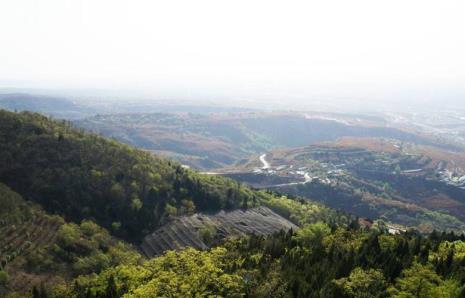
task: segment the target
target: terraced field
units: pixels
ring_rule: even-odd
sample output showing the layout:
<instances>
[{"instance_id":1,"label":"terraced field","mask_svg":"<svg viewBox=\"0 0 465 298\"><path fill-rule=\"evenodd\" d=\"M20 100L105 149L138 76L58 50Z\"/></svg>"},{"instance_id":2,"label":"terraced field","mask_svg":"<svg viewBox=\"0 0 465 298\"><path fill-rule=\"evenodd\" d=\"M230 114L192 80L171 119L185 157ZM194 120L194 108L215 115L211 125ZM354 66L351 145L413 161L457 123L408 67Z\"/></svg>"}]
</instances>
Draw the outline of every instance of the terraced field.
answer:
<instances>
[{"instance_id":1,"label":"terraced field","mask_svg":"<svg viewBox=\"0 0 465 298\"><path fill-rule=\"evenodd\" d=\"M189 246L199 249L206 249L217 241L228 236L238 236L246 234L267 235L283 230L297 229L298 227L286 219L275 213L267 207L259 207L246 210L236 210L228 212L222 211L214 215L198 214L178 218L158 229L150 235L146 236L141 246L144 253L149 257L159 255L168 250L180 249Z\"/></svg>"},{"instance_id":2,"label":"terraced field","mask_svg":"<svg viewBox=\"0 0 465 298\"><path fill-rule=\"evenodd\" d=\"M377 219L414 228L427 234L435 229L459 232L465 231L465 162L463 154L431 147L384 138L345 138L336 142L329 142L298 148L283 149L267 152L265 157L269 165L266 169L262 167L263 161L256 155L235 168L229 168L223 171L223 175L248 184L256 188L272 188L289 195L306 197L323 203L330 207L363 217Z\"/></svg>"},{"instance_id":3,"label":"terraced field","mask_svg":"<svg viewBox=\"0 0 465 298\"><path fill-rule=\"evenodd\" d=\"M1 268L4 268L9 274L11 278L9 284L9 288L14 291L23 292L31 288L35 285L49 282L50 276L42 274L37 274L26 272L21 269L26 259L30 254L40 250L55 241L56 233L62 223L56 219L40 213L34 213L29 219L14 225L7 225L0 228L0 252Z\"/></svg>"}]
</instances>

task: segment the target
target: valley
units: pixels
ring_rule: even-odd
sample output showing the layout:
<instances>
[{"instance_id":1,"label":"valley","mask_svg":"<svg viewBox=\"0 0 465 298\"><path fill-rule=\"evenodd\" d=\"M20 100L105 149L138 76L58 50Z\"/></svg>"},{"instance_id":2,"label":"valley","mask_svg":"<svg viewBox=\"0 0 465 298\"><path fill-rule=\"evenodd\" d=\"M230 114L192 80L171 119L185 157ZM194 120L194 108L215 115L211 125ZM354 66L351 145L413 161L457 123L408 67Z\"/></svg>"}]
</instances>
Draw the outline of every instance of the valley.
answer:
<instances>
[{"instance_id":1,"label":"valley","mask_svg":"<svg viewBox=\"0 0 465 298\"><path fill-rule=\"evenodd\" d=\"M343 126L343 130L329 136L320 136L314 131L306 132L316 143L307 146L266 150L257 144L254 150L245 150L222 167L203 173L146 149L142 150L74 127L69 121L57 120L36 113L0 111L0 202L4 208L0 212L0 295L11 297L93 298L114 297L194 296L198 293L215 293L219 296L250 297L274 296L321 297L346 297L345 279L363 275L376 275L383 283L381 292L402 292L403 278L414 268L434 277L439 287L456 292L463 291L460 267L464 260L463 249L464 222L463 215L463 156L430 143L430 139L417 137L395 130L363 129ZM275 121L275 129L266 133L278 144L286 138L286 131L279 132L276 127L294 119L289 115L260 115L268 123ZM223 127L210 125L211 116L197 116L206 124L201 130L217 128L218 139L227 140L223 135ZM149 124L155 117L165 123L177 123L182 115L148 115ZM180 134L198 124L189 114L182 122ZM364 137L368 133L394 134L401 139ZM309 131L308 117L298 116L298 128ZM228 116L248 123L256 121L241 114ZM264 132L269 129L255 124L245 129ZM319 127L335 124L317 121ZM228 140L229 144L239 146L244 144Z\"/></svg>"},{"instance_id":2,"label":"valley","mask_svg":"<svg viewBox=\"0 0 465 298\"><path fill-rule=\"evenodd\" d=\"M463 154L450 152L432 147L407 143L391 139L365 138L351 138L345 137L336 142L291 149L274 150L234 167L225 168L222 174L257 188L270 188L288 194L307 197L324 203L329 206L369 218L379 218L391 223L404 225L425 232L430 232L434 229L450 229L463 232L465 227L465 188L464 179L465 159Z\"/></svg>"},{"instance_id":3,"label":"valley","mask_svg":"<svg viewBox=\"0 0 465 298\"><path fill-rule=\"evenodd\" d=\"M272 149L298 147L325 141L335 141L344 136L357 137L378 137L393 138L407 142L444 147L450 147L427 136L418 135L409 131L390 127L383 122L382 118L367 118L360 115L333 115L333 119L324 113L268 112L245 112L243 113L213 113L205 115L187 113L167 114L130 114L100 115L73 122L78 126L144 149L154 153L163 155L175 159L184 164L200 170L211 170L228 166L245 161L251 154L258 154Z\"/></svg>"},{"instance_id":4,"label":"valley","mask_svg":"<svg viewBox=\"0 0 465 298\"><path fill-rule=\"evenodd\" d=\"M465 33L465 1L234 1L23 0L0 2L0 298L465 298Z\"/></svg>"}]
</instances>

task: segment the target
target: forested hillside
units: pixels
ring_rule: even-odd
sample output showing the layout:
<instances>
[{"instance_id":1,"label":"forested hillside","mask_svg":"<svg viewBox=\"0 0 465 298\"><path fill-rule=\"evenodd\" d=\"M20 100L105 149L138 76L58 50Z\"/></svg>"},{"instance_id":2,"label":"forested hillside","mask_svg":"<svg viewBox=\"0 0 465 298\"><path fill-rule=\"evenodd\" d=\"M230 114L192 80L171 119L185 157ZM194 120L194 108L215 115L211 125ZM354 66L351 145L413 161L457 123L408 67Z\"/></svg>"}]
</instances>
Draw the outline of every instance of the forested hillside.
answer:
<instances>
[{"instance_id":1,"label":"forested hillside","mask_svg":"<svg viewBox=\"0 0 465 298\"><path fill-rule=\"evenodd\" d=\"M74 129L69 123L54 121L38 114L0 111L0 243L0 296L53 298L176 297L455 297L465 297L465 237L454 233L434 232L427 236L411 231L391 235L383 221L363 220L308 200L282 196L267 190L256 191L225 178L198 174L176 163L102 137ZM240 231L249 229L254 219L247 216L261 210L261 216L284 220L285 231L258 225L259 234L231 233L231 238L220 229L228 227L210 225L206 216L196 216L196 220L205 221L201 229L188 230L192 237L202 237L204 245L199 250L183 245L168 245L167 241L177 241L176 229L179 223L200 211L206 213L227 209L236 211L227 220ZM121 239L139 244L144 236L154 231L156 227L160 227L150 241L163 241L166 247L181 248L176 251L168 251L155 258L146 259L136 248ZM215 215L219 222L227 217ZM277 232L269 236L267 229ZM260 205L265 207L250 209Z\"/></svg>"},{"instance_id":2,"label":"forested hillside","mask_svg":"<svg viewBox=\"0 0 465 298\"><path fill-rule=\"evenodd\" d=\"M243 297L368 297L441 297L456 298L465 297L465 238L451 233L433 233L426 237L411 232L398 235L389 235L381 224L362 228L352 221L348 226L342 214L337 217L330 216L311 203L284 199L278 203L301 227L298 231L280 232L268 237L256 236L228 239L219 246L207 251L201 251L190 248L177 252L171 251L159 257L140 263L127 263L106 269L96 275L79 276L73 283L51 289L46 293L52 297Z\"/></svg>"},{"instance_id":3,"label":"forested hillside","mask_svg":"<svg viewBox=\"0 0 465 298\"><path fill-rule=\"evenodd\" d=\"M16 193L0 182L0 297L4 297L8 292L11 296L14 292L20 297L25 297L33 288L51 288L57 284L61 284L83 274L97 273L106 268L128 262L136 263L142 258L133 247L110 236L108 232L89 220L85 220L78 224L66 223L63 218L57 215L50 215L43 211L37 204L25 201Z\"/></svg>"},{"instance_id":4,"label":"forested hillside","mask_svg":"<svg viewBox=\"0 0 465 298\"><path fill-rule=\"evenodd\" d=\"M9 256L3 259L0 274L0 294L13 297L182 297L339 297L465 297L465 237L451 234L433 232L428 238L412 233L390 236L380 224L370 227L360 227L348 216L309 202L275 197L268 205L286 216L302 227L297 231L281 232L268 237L256 236L228 239L212 250L201 251L190 248L177 252L170 251L159 257L148 260L143 258L129 246L110 237L106 231L89 221L84 221L80 224L68 224L56 216L49 217L37 206L26 202L4 185L0 185L0 203L5 207L0 214L2 218L2 255L7 252ZM53 229L45 229L47 223L55 223ZM43 223L34 225L30 221Z\"/></svg>"},{"instance_id":5,"label":"forested hillside","mask_svg":"<svg viewBox=\"0 0 465 298\"><path fill-rule=\"evenodd\" d=\"M169 216L187 214L191 214L195 211L214 211L222 209L231 209L256 204L269 195L264 192L255 192L229 179L198 174L182 167L177 163L164 159L157 158L150 154L102 137L76 130L66 121L54 121L38 114L26 112L18 113L0 111L0 180L27 199L40 203L48 211L64 215L68 219L75 221L91 218L101 225L111 230L114 234L131 241L139 241Z\"/></svg>"}]
</instances>

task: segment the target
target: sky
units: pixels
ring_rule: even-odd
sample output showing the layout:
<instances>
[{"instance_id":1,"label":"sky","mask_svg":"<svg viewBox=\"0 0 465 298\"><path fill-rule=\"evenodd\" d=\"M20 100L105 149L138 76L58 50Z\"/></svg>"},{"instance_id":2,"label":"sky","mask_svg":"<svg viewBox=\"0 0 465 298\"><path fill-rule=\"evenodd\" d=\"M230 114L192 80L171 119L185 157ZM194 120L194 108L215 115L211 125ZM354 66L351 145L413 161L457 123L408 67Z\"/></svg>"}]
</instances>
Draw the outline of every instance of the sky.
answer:
<instances>
[{"instance_id":1,"label":"sky","mask_svg":"<svg viewBox=\"0 0 465 298\"><path fill-rule=\"evenodd\" d=\"M429 0L378 1L374 0L330 1L214 0L210 1L104 0L1 0L0 5L0 87L69 88L98 88L143 90L157 94L223 95L240 98L286 99L305 100L309 98L357 98L369 100L385 100L402 103L405 99L430 100L440 101L447 97L459 102L465 94L465 17L465 1Z\"/></svg>"}]
</instances>

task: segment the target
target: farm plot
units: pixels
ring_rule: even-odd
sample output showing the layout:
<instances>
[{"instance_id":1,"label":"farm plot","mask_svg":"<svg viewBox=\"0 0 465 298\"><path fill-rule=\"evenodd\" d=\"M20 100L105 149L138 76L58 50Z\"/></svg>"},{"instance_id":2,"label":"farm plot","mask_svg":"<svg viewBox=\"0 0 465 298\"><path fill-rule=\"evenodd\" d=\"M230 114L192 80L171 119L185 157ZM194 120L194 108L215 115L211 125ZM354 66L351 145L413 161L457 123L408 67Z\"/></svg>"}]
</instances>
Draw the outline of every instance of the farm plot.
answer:
<instances>
[{"instance_id":1,"label":"farm plot","mask_svg":"<svg viewBox=\"0 0 465 298\"><path fill-rule=\"evenodd\" d=\"M0 229L0 252L1 268L7 271L10 276L10 280L8 286L13 291L23 292L35 286L45 282L49 279L48 275L25 272L23 266L28 255L36 251L44 248L54 241L57 231L61 224L59 220L39 212L34 214L31 218L22 222L12 225L8 225Z\"/></svg>"}]
</instances>

